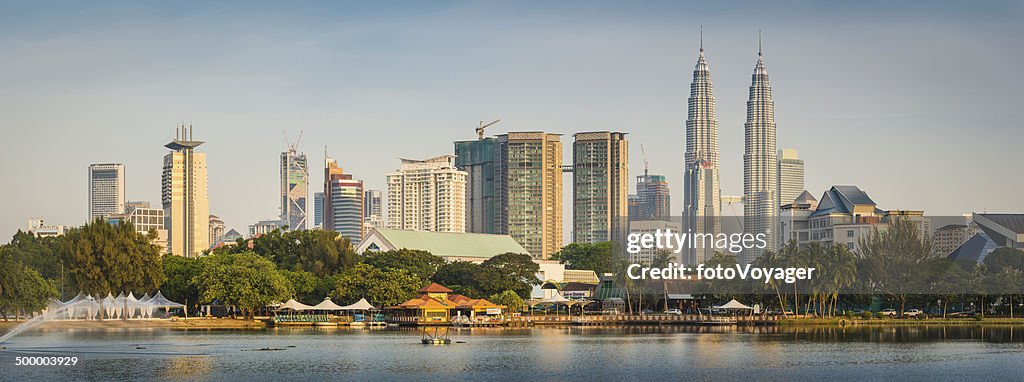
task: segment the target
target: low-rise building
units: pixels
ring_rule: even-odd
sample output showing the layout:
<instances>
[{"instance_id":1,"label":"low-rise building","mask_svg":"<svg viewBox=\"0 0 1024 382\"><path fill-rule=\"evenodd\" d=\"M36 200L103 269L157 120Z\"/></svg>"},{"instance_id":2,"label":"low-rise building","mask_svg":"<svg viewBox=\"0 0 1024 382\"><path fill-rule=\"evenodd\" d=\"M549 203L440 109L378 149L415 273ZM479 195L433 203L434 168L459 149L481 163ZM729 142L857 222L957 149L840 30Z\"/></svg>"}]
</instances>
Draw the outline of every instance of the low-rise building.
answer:
<instances>
[{"instance_id":1,"label":"low-rise building","mask_svg":"<svg viewBox=\"0 0 1024 382\"><path fill-rule=\"evenodd\" d=\"M60 225L49 225L45 223L43 218L33 218L28 221L28 233L41 237L52 237L64 235L68 229L66 226Z\"/></svg>"},{"instance_id":2,"label":"low-rise building","mask_svg":"<svg viewBox=\"0 0 1024 382\"><path fill-rule=\"evenodd\" d=\"M368 252L388 251L402 249L423 250L440 257L447 261L465 261L480 263L494 256L505 253L529 254L530 253L509 235L504 235L452 232L440 232L388 229L372 227L355 251L361 254Z\"/></svg>"}]
</instances>

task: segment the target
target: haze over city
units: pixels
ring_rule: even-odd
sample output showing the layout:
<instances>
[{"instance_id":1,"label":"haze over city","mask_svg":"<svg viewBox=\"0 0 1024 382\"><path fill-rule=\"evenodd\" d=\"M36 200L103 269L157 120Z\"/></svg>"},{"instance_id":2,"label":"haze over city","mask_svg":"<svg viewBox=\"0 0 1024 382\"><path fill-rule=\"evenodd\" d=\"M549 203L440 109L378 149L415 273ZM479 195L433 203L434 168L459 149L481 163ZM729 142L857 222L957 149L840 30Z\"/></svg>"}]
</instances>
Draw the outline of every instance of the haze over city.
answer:
<instances>
[{"instance_id":1,"label":"haze over city","mask_svg":"<svg viewBox=\"0 0 1024 382\"><path fill-rule=\"evenodd\" d=\"M763 30L765 59L773 87L779 148L796 148L806 163L806 188L817 197L832 184L858 185L883 208L918 209L934 216L986 211L1021 212L1018 192L1024 180L1014 175L1024 164L1017 145L1024 137L1016 113L1024 80L1017 72L1024 55L1018 47L1024 8L1013 1L976 10L969 1L894 6L884 2L803 7L754 3L718 9L715 4L653 3L622 5L610 2L518 3L514 5L478 2L359 4L309 4L301 9L281 4L166 4L153 2L53 6L0 4L0 124L5 135L0 152L0 171L9 182L1 191L0 235L10 236L30 218L41 217L54 224L79 225L87 219L86 169L90 163L114 162L126 164L128 200L160 201L161 160L178 124L190 122L208 157L210 210L236 229L278 214L279 156L286 148L282 130L294 141L302 130L300 149L310 156L310 195L321 186L324 145L341 166L373 189L384 189L384 174L398 167L398 157L426 158L452 152L452 141L474 139L477 121L501 118L487 135L532 129L564 134L562 143L569 146L573 132L603 130L629 132L631 177L643 173L642 143L651 173L667 175L672 188L672 211L681 211L686 100L698 49L700 24L717 97L722 195L742 195L743 125L747 92L756 58L758 30Z\"/></svg>"}]
</instances>

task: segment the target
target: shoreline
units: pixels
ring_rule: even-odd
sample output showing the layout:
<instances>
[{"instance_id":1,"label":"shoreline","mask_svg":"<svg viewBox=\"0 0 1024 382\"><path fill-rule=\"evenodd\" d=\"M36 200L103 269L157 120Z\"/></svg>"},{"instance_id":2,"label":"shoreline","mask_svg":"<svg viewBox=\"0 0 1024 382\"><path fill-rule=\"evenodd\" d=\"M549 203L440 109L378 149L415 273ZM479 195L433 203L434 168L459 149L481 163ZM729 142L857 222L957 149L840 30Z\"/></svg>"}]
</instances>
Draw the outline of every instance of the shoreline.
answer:
<instances>
[{"instance_id":1,"label":"shoreline","mask_svg":"<svg viewBox=\"0 0 1024 382\"><path fill-rule=\"evenodd\" d=\"M174 320L160 319L86 321L74 320L58 320L41 323L34 330L117 329L166 329L187 330L191 329L210 330L222 329L231 330L257 330L275 327L259 319L204 318L175 319ZM944 319L861 319L835 318L829 319L801 318L776 320L771 326L791 327L810 326L841 327L854 326L890 327L901 326L993 326L1024 325L1024 318L988 318L979 320L970 318ZM0 321L0 335L4 334L26 321ZM507 326L512 329L529 329L536 326ZM598 326L619 326L617 325L594 325ZM545 327L550 325L539 325L538 327ZM501 329L506 326L496 326Z\"/></svg>"}]
</instances>

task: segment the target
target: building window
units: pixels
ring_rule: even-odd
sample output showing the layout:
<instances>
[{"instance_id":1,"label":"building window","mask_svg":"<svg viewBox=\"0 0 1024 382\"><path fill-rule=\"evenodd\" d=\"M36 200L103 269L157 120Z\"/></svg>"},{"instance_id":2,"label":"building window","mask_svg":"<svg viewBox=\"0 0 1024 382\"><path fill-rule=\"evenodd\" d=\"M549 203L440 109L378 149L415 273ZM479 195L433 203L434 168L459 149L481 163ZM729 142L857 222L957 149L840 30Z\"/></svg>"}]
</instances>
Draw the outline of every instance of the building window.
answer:
<instances>
[{"instance_id":1,"label":"building window","mask_svg":"<svg viewBox=\"0 0 1024 382\"><path fill-rule=\"evenodd\" d=\"M853 230L847 230L847 237L850 238L854 237L855 233L855 231Z\"/></svg>"},{"instance_id":2,"label":"building window","mask_svg":"<svg viewBox=\"0 0 1024 382\"><path fill-rule=\"evenodd\" d=\"M853 250L855 248L855 244L853 242L850 242L846 243L846 245L849 250Z\"/></svg>"}]
</instances>

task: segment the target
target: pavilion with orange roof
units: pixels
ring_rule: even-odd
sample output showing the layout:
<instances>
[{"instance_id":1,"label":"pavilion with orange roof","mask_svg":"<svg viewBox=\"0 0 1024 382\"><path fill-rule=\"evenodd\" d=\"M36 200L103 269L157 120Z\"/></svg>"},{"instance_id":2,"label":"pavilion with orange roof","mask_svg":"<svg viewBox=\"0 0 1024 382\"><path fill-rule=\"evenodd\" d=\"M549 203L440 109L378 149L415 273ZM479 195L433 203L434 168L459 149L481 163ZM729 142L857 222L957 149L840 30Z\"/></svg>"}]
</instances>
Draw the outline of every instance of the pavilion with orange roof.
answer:
<instances>
[{"instance_id":1,"label":"pavilion with orange roof","mask_svg":"<svg viewBox=\"0 0 1024 382\"><path fill-rule=\"evenodd\" d=\"M464 315L474 318L478 315L500 316L505 307L491 302L485 299L473 299L459 294L455 294L452 290L437 283L432 283L418 290L420 297L408 300L399 305L387 308L392 321L407 323L415 323L421 325L445 325L450 323L454 315Z\"/></svg>"}]
</instances>

